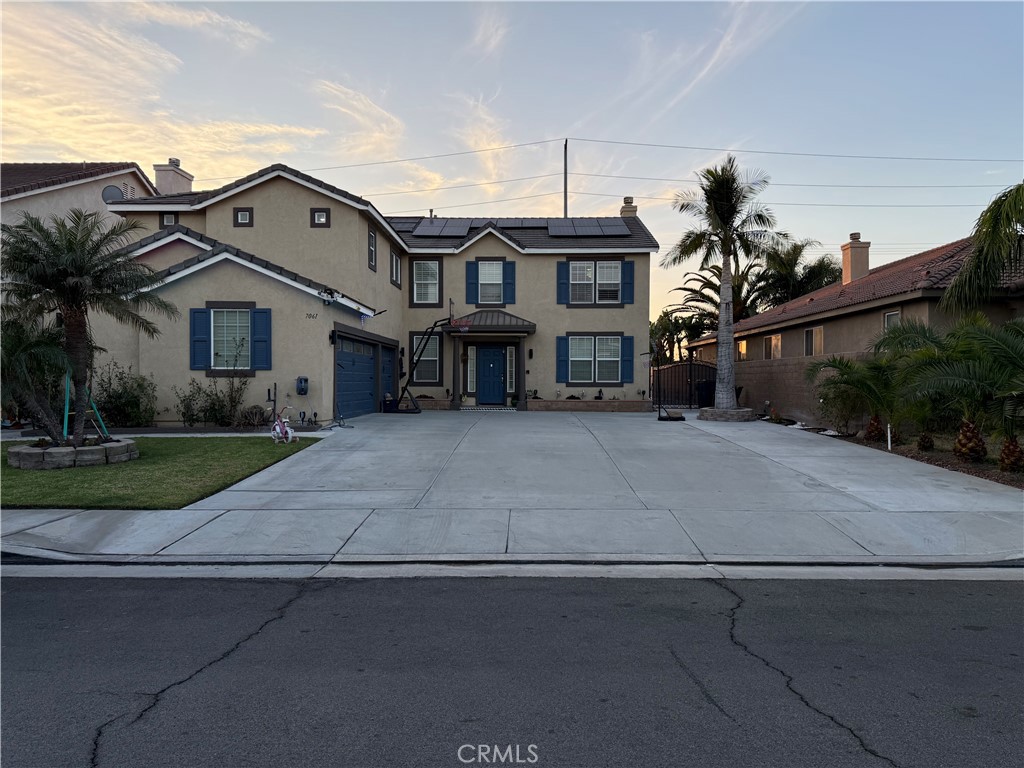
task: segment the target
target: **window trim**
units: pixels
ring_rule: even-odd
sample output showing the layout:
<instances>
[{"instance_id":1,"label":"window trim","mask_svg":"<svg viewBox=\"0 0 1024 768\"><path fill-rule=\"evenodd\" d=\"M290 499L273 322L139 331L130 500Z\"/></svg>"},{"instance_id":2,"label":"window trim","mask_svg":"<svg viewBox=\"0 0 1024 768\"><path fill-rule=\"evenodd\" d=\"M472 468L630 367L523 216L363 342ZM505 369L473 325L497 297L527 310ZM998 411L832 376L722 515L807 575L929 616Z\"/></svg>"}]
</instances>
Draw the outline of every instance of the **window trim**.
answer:
<instances>
[{"instance_id":1,"label":"window trim","mask_svg":"<svg viewBox=\"0 0 1024 768\"><path fill-rule=\"evenodd\" d=\"M566 387L609 387L616 388L627 386L623 381L622 354L622 339L627 335L620 331L599 331L581 332L569 331L565 335L568 339L568 366ZM598 380L598 342L599 338L618 338L618 379L613 381L604 381ZM591 381L572 381L572 344L571 339L575 337L587 337L592 339L591 370Z\"/></svg>"},{"instance_id":2,"label":"window trim","mask_svg":"<svg viewBox=\"0 0 1024 768\"><path fill-rule=\"evenodd\" d=\"M416 372L410 373L410 386L438 387L443 386L444 372L444 335L436 332L430 335L438 340L437 371L437 378L426 381L412 379ZM409 368L412 369L412 363L416 348L416 339L425 335L421 332L409 332Z\"/></svg>"},{"instance_id":3,"label":"window trim","mask_svg":"<svg viewBox=\"0 0 1024 768\"><path fill-rule=\"evenodd\" d=\"M310 207L310 228L331 228L331 208L318 208ZM319 224L316 220L318 214L325 214L325 221Z\"/></svg>"},{"instance_id":4,"label":"window trim","mask_svg":"<svg viewBox=\"0 0 1024 768\"><path fill-rule=\"evenodd\" d=\"M781 334L770 334L763 337L763 344L764 360L773 360L782 358L782 338ZM778 338L778 356L773 356L775 344L772 340Z\"/></svg>"},{"instance_id":5,"label":"window trim","mask_svg":"<svg viewBox=\"0 0 1024 768\"><path fill-rule=\"evenodd\" d=\"M738 362L747 361L748 359L749 352L747 348L747 339L742 339L740 340L736 340L736 355L735 360Z\"/></svg>"},{"instance_id":6,"label":"window trim","mask_svg":"<svg viewBox=\"0 0 1024 768\"><path fill-rule=\"evenodd\" d=\"M254 211L253 207L233 207L233 226L237 228L254 226ZM249 217L247 221L243 222L239 219L241 214L245 214Z\"/></svg>"},{"instance_id":7,"label":"window trim","mask_svg":"<svg viewBox=\"0 0 1024 768\"><path fill-rule=\"evenodd\" d=\"M437 257L410 257L408 260L408 271L410 275L409 308L439 308L443 306L444 259ZM436 302L419 302L415 301L416 278L415 277L415 265L421 262L432 262L437 264L438 275L437 279L438 289L437 294L438 298Z\"/></svg>"},{"instance_id":8,"label":"window trim","mask_svg":"<svg viewBox=\"0 0 1024 768\"><path fill-rule=\"evenodd\" d=\"M390 283L396 287L401 288L401 262L400 255L395 248L390 248Z\"/></svg>"},{"instance_id":9,"label":"window trim","mask_svg":"<svg viewBox=\"0 0 1024 768\"><path fill-rule=\"evenodd\" d=\"M566 259L569 265L569 293L567 307L586 308L622 308L626 306L622 300L623 296L623 274L625 257L611 258L604 258L570 257ZM593 279L590 284L593 288L593 302L573 302L572 297L572 264L581 262L593 264ZM598 301L598 263L617 263L619 271L619 293L617 301Z\"/></svg>"},{"instance_id":10,"label":"window trim","mask_svg":"<svg viewBox=\"0 0 1024 768\"><path fill-rule=\"evenodd\" d=\"M902 309L897 309L895 310L884 310L882 316L882 328L883 332L893 326L887 325L887 318L894 315L896 318L894 325L899 324L902 320Z\"/></svg>"},{"instance_id":11,"label":"window trim","mask_svg":"<svg viewBox=\"0 0 1024 768\"><path fill-rule=\"evenodd\" d=\"M820 325L804 329L804 356L812 356L824 354L823 332L824 326ZM820 343L820 351L815 351L815 346L819 345L815 343L815 336ZM808 341L810 338L810 351L808 351Z\"/></svg>"},{"instance_id":12,"label":"window trim","mask_svg":"<svg viewBox=\"0 0 1024 768\"><path fill-rule=\"evenodd\" d=\"M205 308L210 311L210 356L209 367L205 369L207 378L231 377L255 377L255 370L252 366L252 340L251 336L252 318L252 311L258 307L255 301L205 301ZM249 311L250 335L248 339L250 368L217 368L213 367L214 351L214 313L218 310L245 310Z\"/></svg>"},{"instance_id":13,"label":"window trim","mask_svg":"<svg viewBox=\"0 0 1024 768\"><path fill-rule=\"evenodd\" d=\"M377 271L377 235L375 230L372 227L368 228L367 251L367 264L369 269L375 272Z\"/></svg>"},{"instance_id":14,"label":"window trim","mask_svg":"<svg viewBox=\"0 0 1024 768\"><path fill-rule=\"evenodd\" d=\"M489 258L485 257L475 259L477 266L477 299L476 306L490 308L503 308L506 306L504 293L505 258ZM500 265L500 272L497 284L499 288L500 300L495 302L486 302L482 301L482 294L481 287L483 284L481 277L480 264L496 264ZM487 285L494 285L494 282L488 282Z\"/></svg>"}]
</instances>

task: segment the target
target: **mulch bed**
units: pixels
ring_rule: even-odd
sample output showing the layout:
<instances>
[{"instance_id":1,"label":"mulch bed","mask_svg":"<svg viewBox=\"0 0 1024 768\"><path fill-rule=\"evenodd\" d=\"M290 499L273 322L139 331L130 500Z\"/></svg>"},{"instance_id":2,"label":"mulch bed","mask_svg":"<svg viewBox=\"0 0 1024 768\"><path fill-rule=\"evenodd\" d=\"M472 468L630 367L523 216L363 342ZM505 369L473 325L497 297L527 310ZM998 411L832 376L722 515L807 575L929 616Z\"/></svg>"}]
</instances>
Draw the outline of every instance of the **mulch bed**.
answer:
<instances>
[{"instance_id":1,"label":"mulch bed","mask_svg":"<svg viewBox=\"0 0 1024 768\"><path fill-rule=\"evenodd\" d=\"M949 452L937 449L929 452L918 451L914 443L893 446L893 453L918 461L1024 490L1024 473L1003 472L999 470L993 459L997 459L1002 440L988 443L989 460L977 464L961 461ZM861 438L850 436L838 438L851 442L887 452L886 444L869 442Z\"/></svg>"}]
</instances>

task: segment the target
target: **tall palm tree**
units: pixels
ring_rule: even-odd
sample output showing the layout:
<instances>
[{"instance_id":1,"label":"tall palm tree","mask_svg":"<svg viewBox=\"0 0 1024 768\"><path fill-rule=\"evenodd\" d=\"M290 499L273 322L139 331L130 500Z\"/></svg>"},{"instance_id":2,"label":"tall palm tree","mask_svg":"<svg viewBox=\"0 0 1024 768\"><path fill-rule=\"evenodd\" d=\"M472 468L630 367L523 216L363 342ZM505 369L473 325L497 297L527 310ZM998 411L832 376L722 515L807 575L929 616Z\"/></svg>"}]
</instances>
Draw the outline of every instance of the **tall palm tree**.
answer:
<instances>
[{"instance_id":1,"label":"tall palm tree","mask_svg":"<svg viewBox=\"0 0 1024 768\"><path fill-rule=\"evenodd\" d=\"M74 386L74 424L71 443L76 446L83 444L88 396L87 385L93 362L94 348L89 319L90 311L106 314L152 338L160 334L157 326L141 313L151 311L173 318L179 315L175 307L150 291L159 281L156 273L148 266L134 260L122 251L141 227L137 221L119 219L109 225L99 213L73 209L63 218L53 215L47 221L24 212L18 224L2 224L2 253L0 268L4 281L4 315L31 324L57 315L64 328L63 346Z\"/></svg>"},{"instance_id":2,"label":"tall palm tree","mask_svg":"<svg viewBox=\"0 0 1024 768\"><path fill-rule=\"evenodd\" d=\"M940 303L945 308L964 310L976 307L986 300L1006 272L1024 266L1024 182L1008 188L998 195L980 215L976 222L972 235L973 252L966 260L960 272L947 290Z\"/></svg>"},{"instance_id":3,"label":"tall palm tree","mask_svg":"<svg viewBox=\"0 0 1024 768\"><path fill-rule=\"evenodd\" d=\"M699 255L704 268L720 261L721 273L719 289L719 317L717 337L716 409L736 409L733 315L733 268L741 253L752 255L775 225L775 216L754 198L768 185L769 178L761 172L751 172L742 176L734 156L729 155L721 165L699 171L700 186L698 190L681 192L676 195L674 206L679 212L700 219L698 227L684 232L679 241L663 258L660 266L671 267Z\"/></svg>"},{"instance_id":4,"label":"tall palm tree","mask_svg":"<svg viewBox=\"0 0 1024 768\"><path fill-rule=\"evenodd\" d=\"M806 253L809 248L820 246L820 242L810 239L798 240L784 240L763 250L764 266L761 276L761 295L762 309L772 308L836 282L842 278L842 266L827 254L809 260Z\"/></svg>"}]
</instances>

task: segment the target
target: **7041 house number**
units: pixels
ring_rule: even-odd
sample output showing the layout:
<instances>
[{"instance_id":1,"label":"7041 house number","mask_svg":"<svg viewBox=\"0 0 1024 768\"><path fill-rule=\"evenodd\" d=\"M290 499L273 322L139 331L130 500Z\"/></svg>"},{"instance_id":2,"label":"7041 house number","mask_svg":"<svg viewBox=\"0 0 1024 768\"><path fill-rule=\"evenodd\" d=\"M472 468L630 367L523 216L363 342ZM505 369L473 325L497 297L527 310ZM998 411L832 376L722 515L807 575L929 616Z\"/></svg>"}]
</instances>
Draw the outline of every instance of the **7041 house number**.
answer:
<instances>
[{"instance_id":1,"label":"7041 house number","mask_svg":"<svg viewBox=\"0 0 1024 768\"><path fill-rule=\"evenodd\" d=\"M307 312L306 315L306 319L312 320L316 320L318 316L318 313L311 313Z\"/></svg>"}]
</instances>

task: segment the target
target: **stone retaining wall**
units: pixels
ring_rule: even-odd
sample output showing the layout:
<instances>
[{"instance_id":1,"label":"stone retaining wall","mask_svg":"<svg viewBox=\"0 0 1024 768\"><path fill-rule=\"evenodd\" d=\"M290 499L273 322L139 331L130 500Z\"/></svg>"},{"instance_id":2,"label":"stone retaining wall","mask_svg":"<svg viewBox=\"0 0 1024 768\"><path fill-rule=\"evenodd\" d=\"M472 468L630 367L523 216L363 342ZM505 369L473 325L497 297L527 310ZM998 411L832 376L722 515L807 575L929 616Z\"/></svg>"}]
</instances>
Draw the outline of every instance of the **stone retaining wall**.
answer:
<instances>
[{"instance_id":1,"label":"stone retaining wall","mask_svg":"<svg viewBox=\"0 0 1024 768\"><path fill-rule=\"evenodd\" d=\"M95 446L41 448L25 445L14 446L8 450L7 461L9 466L21 469L39 469L43 470L91 466L120 463L136 459L140 456L135 441L130 439L119 439L114 441Z\"/></svg>"}]
</instances>

